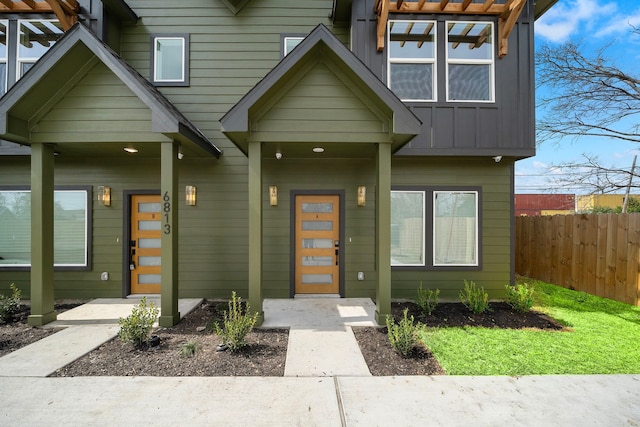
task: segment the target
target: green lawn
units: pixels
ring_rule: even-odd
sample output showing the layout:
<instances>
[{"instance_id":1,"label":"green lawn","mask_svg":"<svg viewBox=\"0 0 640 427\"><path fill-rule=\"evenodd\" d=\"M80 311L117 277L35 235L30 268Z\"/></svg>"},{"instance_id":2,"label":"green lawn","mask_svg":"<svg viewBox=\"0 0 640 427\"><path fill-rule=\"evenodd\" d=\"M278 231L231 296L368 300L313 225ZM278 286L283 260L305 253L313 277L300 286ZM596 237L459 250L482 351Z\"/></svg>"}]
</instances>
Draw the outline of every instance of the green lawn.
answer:
<instances>
[{"instance_id":1,"label":"green lawn","mask_svg":"<svg viewBox=\"0 0 640 427\"><path fill-rule=\"evenodd\" d=\"M449 375L525 375L548 374L640 374L640 308L626 304L573 291L535 280L520 278L519 280L535 284L537 292L535 310L544 312L568 327L570 331L548 331L491 329L471 327L459 328L423 328L419 335Z\"/></svg>"}]
</instances>

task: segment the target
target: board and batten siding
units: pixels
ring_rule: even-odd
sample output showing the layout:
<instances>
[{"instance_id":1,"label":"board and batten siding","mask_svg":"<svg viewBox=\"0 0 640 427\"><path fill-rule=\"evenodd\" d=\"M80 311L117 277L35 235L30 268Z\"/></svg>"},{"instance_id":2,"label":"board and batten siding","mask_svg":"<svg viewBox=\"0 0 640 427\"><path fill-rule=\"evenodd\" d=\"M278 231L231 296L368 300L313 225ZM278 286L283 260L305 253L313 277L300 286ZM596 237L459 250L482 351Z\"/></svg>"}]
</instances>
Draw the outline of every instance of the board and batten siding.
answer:
<instances>
[{"instance_id":1,"label":"board and batten siding","mask_svg":"<svg viewBox=\"0 0 640 427\"><path fill-rule=\"evenodd\" d=\"M471 270L439 269L412 271L403 271L392 268L392 298L415 298L421 280L425 289L441 289L441 299L457 300L459 290L464 287L464 280L474 280L477 285L485 287L491 297L502 297L507 284L511 282L512 266L511 256L512 198L511 193L513 163L504 159L498 164L490 158L426 158L394 157L392 163L392 186L465 187L480 187L482 202L481 210L482 222L480 228L482 246L480 248L481 270ZM433 242L426 242L427 247Z\"/></svg>"}]
</instances>

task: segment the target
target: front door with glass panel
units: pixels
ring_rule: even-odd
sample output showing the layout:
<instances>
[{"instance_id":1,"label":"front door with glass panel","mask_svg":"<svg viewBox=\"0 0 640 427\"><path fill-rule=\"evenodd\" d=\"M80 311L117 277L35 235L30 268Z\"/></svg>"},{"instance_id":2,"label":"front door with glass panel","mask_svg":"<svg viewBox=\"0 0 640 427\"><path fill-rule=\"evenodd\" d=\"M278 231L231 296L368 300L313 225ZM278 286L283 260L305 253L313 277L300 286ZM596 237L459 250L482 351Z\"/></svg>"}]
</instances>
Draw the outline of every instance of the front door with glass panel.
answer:
<instances>
[{"instance_id":1,"label":"front door with glass panel","mask_svg":"<svg viewBox=\"0 0 640 427\"><path fill-rule=\"evenodd\" d=\"M131 234L129 267L131 275L131 294L149 294L160 293L161 283L161 201L159 195L131 195Z\"/></svg>"},{"instance_id":2,"label":"front door with glass panel","mask_svg":"<svg viewBox=\"0 0 640 427\"><path fill-rule=\"evenodd\" d=\"M295 228L295 294L338 294L340 279L339 274L340 268L339 213L339 195L296 195Z\"/></svg>"}]
</instances>

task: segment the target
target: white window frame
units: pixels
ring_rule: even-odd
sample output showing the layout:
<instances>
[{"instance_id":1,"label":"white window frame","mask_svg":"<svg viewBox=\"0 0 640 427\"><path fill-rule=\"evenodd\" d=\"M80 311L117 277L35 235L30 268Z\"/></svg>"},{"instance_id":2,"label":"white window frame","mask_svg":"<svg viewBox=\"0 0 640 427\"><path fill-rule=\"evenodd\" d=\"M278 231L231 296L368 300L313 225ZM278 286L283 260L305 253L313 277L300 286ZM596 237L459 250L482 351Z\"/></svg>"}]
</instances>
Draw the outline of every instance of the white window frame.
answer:
<instances>
[{"instance_id":1,"label":"white window frame","mask_svg":"<svg viewBox=\"0 0 640 427\"><path fill-rule=\"evenodd\" d=\"M293 49L292 49L288 51L287 48L287 41L292 40L298 40L298 43L294 48L298 46L297 45L304 40L305 36L284 36L283 41L283 49L282 53L283 57L288 55Z\"/></svg>"},{"instance_id":2,"label":"white window frame","mask_svg":"<svg viewBox=\"0 0 640 427\"><path fill-rule=\"evenodd\" d=\"M59 24L61 23L55 19L17 19L16 40L16 53L15 51L16 59L16 82L23 76L22 69L22 64L35 64L42 56L34 57L20 57L20 30L23 24L23 23L42 22L49 22ZM64 34L64 30L61 29L62 33L59 35L60 37ZM53 46L49 46L45 52L49 50Z\"/></svg>"},{"instance_id":3,"label":"white window frame","mask_svg":"<svg viewBox=\"0 0 640 427\"><path fill-rule=\"evenodd\" d=\"M433 230L432 265L435 267L479 267L479 206L479 192L472 190L458 190L454 191L440 190L433 190L432 212L429 213L432 215ZM475 205L474 216L475 220L474 231L475 234L474 239L474 262L470 263L440 263L436 262L436 246L437 242L436 235L436 200L438 194L473 194L475 199Z\"/></svg>"},{"instance_id":4,"label":"white window frame","mask_svg":"<svg viewBox=\"0 0 640 427\"><path fill-rule=\"evenodd\" d=\"M398 193L422 194L422 241L421 254L420 258L423 262L410 264L406 263L399 263L393 261L393 256L390 261L392 267L426 267L426 228L427 224L426 221L427 215L426 208L427 210L426 201L427 196L426 191L422 190L392 190L390 194Z\"/></svg>"},{"instance_id":5,"label":"white window frame","mask_svg":"<svg viewBox=\"0 0 640 427\"><path fill-rule=\"evenodd\" d=\"M11 39L9 28L9 20L3 19L0 22L4 24L6 31L5 52L5 56L2 58L0 58L0 63L5 64L5 75L3 83L2 81L2 86L3 90L0 96L5 94L8 89L8 79L9 69L8 71L9 63L9 54Z\"/></svg>"},{"instance_id":6,"label":"white window frame","mask_svg":"<svg viewBox=\"0 0 640 427\"><path fill-rule=\"evenodd\" d=\"M391 90L391 64L432 64L432 99L408 98L402 98L402 102L436 102L438 99L438 77L437 69L438 47L438 41L437 32L438 24L436 20L389 20L387 24L387 85ZM432 30L434 35L433 48L433 58L391 58L391 29L393 23L408 23L433 24Z\"/></svg>"},{"instance_id":7,"label":"white window frame","mask_svg":"<svg viewBox=\"0 0 640 427\"><path fill-rule=\"evenodd\" d=\"M189 86L189 47L190 39L189 34L156 34L151 36L151 79L153 84L157 86ZM158 42L163 40L180 40L182 44L181 47L181 56L182 62L181 73L181 77L177 79L158 78L158 49Z\"/></svg>"},{"instance_id":8,"label":"white window frame","mask_svg":"<svg viewBox=\"0 0 640 427\"><path fill-rule=\"evenodd\" d=\"M494 22L489 21L445 21L445 46L446 68L445 74L446 82L446 102L473 103L495 103L495 61L496 39ZM479 60L473 59L465 59L449 58L449 24L488 24L491 28L491 58ZM449 64L470 65L490 65L489 88L490 100L476 100L472 99L468 100L450 99L449 72Z\"/></svg>"},{"instance_id":9,"label":"white window frame","mask_svg":"<svg viewBox=\"0 0 640 427\"><path fill-rule=\"evenodd\" d=\"M84 258L81 263L54 263L55 270L89 270L91 261L90 254L91 239L89 234L92 226L91 219L91 194L88 188L70 188L66 189L58 189L54 190L54 202L55 200L55 194L66 193L80 193L84 195L84 243L83 254ZM10 263L4 264L0 261L0 271L5 270L22 270L31 268L31 262L27 263ZM6 189L0 188L0 193L31 193L30 188L20 188ZM56 219L54 217L54 229Z\"/></svg>"}]
</instances>

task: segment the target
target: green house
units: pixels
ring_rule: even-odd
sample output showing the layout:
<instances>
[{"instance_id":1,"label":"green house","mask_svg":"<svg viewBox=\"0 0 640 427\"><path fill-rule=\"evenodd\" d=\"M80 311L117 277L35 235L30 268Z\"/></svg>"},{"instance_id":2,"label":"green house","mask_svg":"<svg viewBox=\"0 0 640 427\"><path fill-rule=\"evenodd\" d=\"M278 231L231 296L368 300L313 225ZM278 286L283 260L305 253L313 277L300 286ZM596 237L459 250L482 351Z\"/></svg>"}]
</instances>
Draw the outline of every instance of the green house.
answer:
<instances>
[{"instance_id":1,"label":"green house","mask_svg":"<svg viewBox=\"0 0 640 427\"><path fill-rule=\"evenodd\" d=\"M0 78L4 79L0 101L0 292L14 282L32 302L31 324L40 325L55 319L54 298L85 298L161 294L161 325L174 325L179 319L177 302L180 297L226 298L235 290L261 312L264 298L291 298L305 294L373 298L379 321L389 312L392 299L414 298L418 286L441 290L441 297L455 299L465 280L474 280L497 298L514 279L513 218L514 163L534 154L534 21L556 1L528 0L392 0L58 0L46 2L13 1L0 4Z\"/></svg>"}]
</instances>

